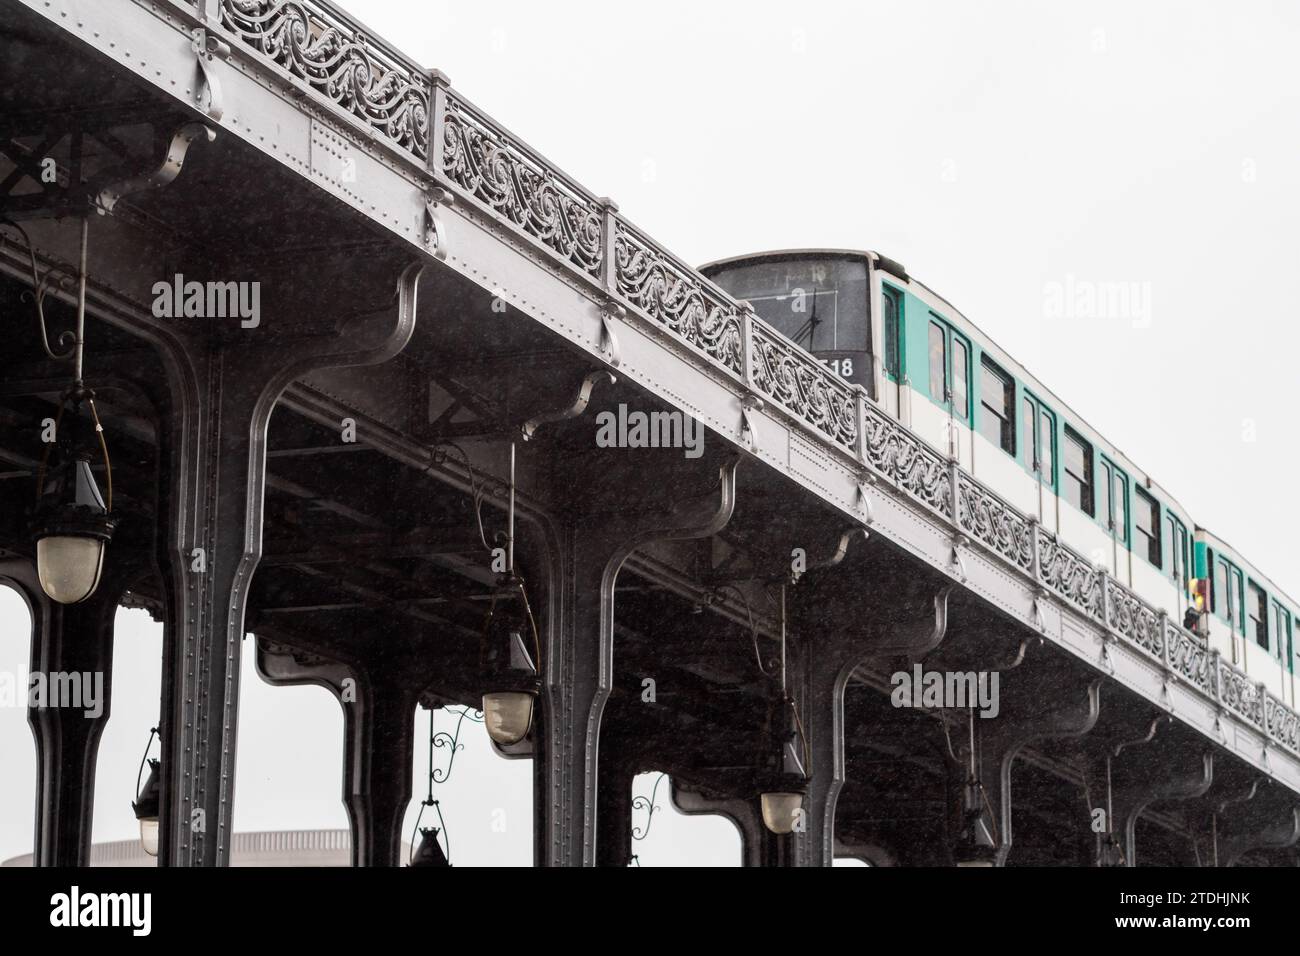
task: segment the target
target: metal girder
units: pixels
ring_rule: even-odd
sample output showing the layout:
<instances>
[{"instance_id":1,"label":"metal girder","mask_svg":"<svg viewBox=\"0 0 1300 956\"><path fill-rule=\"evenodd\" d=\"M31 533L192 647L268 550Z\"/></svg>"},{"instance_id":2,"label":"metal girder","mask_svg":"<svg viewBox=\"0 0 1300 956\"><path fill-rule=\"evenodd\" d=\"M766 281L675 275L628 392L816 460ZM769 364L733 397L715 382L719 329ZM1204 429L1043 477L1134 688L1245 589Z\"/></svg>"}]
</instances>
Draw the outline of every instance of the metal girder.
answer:
<instances>
[{"instance_id":1,"label":"metal girder","mask_svg":"<svg viewBox=\"0 0 1300 956\"><path fill-rule=\"evenodd\" d=\"M593 865L598 857L597 810L601 721L613 682L614 652L615 587L621 569L632 553L656 540L679 540L711 536L727 524L735 507L737 458L731 458L719 468L720 486L718 500L711 514L693 522L674 519L671 508L659 513L607 513L570 527L558 561L564 569L563 599L568 603L561 630L553 634L544 671L545 722L546 734L543 758L550 805L543 808L547 863L563 865Z\"/></svg>"},{"instance_id":2,"label":"metal girder","mask_svg":"<svg viewBox=\"0 0 1300 956\"><path fill-rule=\"evenodd\" d=\"M266 432L271 412L282 390L312 368L381 363L402 351L415 328L416 291L423 267L412 263L399 279L399 304L391 328L376 339L373 334L331 334L294 342L295 356L288 363L275 347L274 337L248 345L221 345L196 366L192 360L203 351L191 347L163 354L175 377L188 386L175 391L173 417L163 435L167 478L160 544L170 630L164 642L171 661L164 668L164 686L170 698L163 714L164 765L162 854L173 865L225 865L229 851L240 650L250 582L260 557L266 469Z\"/></svg>"},{"instance_id":3,"label":"metal girder","mask_svg":"<svg viewBox=\"0 0 1300 956\"><path fill-rule=\"evenodd\" d=\"M995 780L994 804L999 811L995 864L1003 867L1012 847L1013 800L1012 795L1012 769L1015 761L1024 748L1037 741L1083 737L1095 727L1101 709L1100 696L1102 681L1098 678L1090 681L1082 691L1071 698L1043 708L1036 702L1024 702L1019 713L1009 708L999 717L997 730L982 736L980 743L980 782L986 788ZM997 774L996 779L985 773L984 767L992 768Z\"/></svg>"},{"instance_id":4,"label":"metal girder","mask_svg":"<svg viewBox=\"0 0 1300 956\"><path fill-rule=\"evenodd\" d=\"M114 619L121 597L147 570L140 553L120 538L112 543L105 573L94 594L81 604L61 605L46 597L38 581L35 562L16 558L0 559L0 579L15 588L24 598L32 617L30 675L44 675L46 689L44 697L29 702L28 717L36 744L36 798L33 860L37 866L78 867L89 866L98 744L111 713ZM96 682L88 689L83 687L79 700L63 700L51 695L55 675L77 675L80 682Z\"/></svg>"}]
</instances>

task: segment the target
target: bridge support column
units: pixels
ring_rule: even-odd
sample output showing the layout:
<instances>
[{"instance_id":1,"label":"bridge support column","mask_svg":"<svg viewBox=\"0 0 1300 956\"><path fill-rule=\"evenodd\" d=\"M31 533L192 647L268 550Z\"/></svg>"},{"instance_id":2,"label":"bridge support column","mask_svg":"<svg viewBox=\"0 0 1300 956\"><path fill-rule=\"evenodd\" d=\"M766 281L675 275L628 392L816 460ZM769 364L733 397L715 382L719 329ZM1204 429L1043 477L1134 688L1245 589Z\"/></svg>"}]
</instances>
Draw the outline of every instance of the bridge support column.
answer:
<instances>
[{"instance_id":1,"label":"bridge support column","mask_svg":"<svg viewBox=\"0 0 1300 956\"><path fill-rule=\"evenodd\" d=\"M1143 811L1155 802L1189 800L1204 795L1213 783L1213 753L1196 742L1186 743L1167 741L1159 750L1133 751L1130 758L1122 761L1117 756L1112 768L1114 784L1113 821L1123 825L1124 864L1129 867L1137 866L1136 824Z\"/></svg>"},{"instance_id":2,"label":"bridge support column","mask_svg":"<svg viewBox=\"0 0 1300 956\"><path fill-rule=\"evenodd\" d=\"M686 815L718 815L730 820L740 833L742 846L742 863L746 868L778 865L780 855L777 835L768 831L762 820L758 801L755 795L710 797L673 777L671 781L671 800L677 811Z\"/></svg>"},{"instance_id":3,"label":"bridge support column","mask_svg":"<svg viewBox=\"0 0 1300 956\"><path fill-rule=\"evenodd\" d=\"M1037 741L1084 736L1094 728L1100 713L1101 680L1097 679L1056 703L1047 707L1017 701L1008 706L997 721L997 731L979 736L976 765L979 771L977 784L988 792L989 804L999 812L996 824L996 846L993 852L993 865L1004 866L1013 844L1012 825L1013 816L1012 773L1014 762L1025 747Z\"/></svg>"},{"instance_id":4,"label":"bridge support column","mask_svg":"<svg viewBox=\"0 0 1300 956\"><path fill-rule=\"evenodd\" d=\"M674 518L669 501L661 500L661 508L648 513L644 501L635 513L616 512L578 522L570 528L561 547L564 613L559 635L553 635L545 677L545 732L540 751L548 799L540 802L537 827L544 846L543 862L548 865L585 866L622 857L605 855L598 845L600 834L598 823L599 754L601 722L613 681L615 586L624 561L638 548L658 540L682 540L711 537L728 524L735 505L737 457L721 466L718 499L711 513L692 522Z\"/></svg>"},{"instance_id":5,"label":"bridge support column","mask_svg":"<svg viewBox=\"0 0 1300 956\"><path fill-rule=\"evenodd\" d=\"M277 686L313 684L328 688L340 702L344 715L344 771L342 797L351 829L351 862L353 867L392 867L406 864L401 855L402 825L410 801L414 758L414 716L426 675L421 673L418 656L403 654L385 664L369 664L354 659L346 662L300 651L259 638L257 644L257 669L264 679ZM374 652L378 641L370 642L369 651Z\"/></svg>"},{"instance_id":6,"label":"bridge support column","mask_svg":"<svg viewBox=\"0 0 1300 956\"><path fill-rule=\"evenodd\" d=\"M17 559L0 562L0 577L12 583L25 598L32 616L28 720L35 736L37 763L34 852L36 866L89 866L98 743L110 715L114 619L119 601L139 570L118 542L111 546L103 578L93 595L80 604L62 605L49 599L40 587L34 562Z\"/></svg>"},{"instance_id":7,"label":"bridge support column","mask_svg":"<svg viewBox=\"0 0 1300 956\"><path fill-rule=\"evenodd\" d=\"M1253 851L1294 847L1300 840L1300 806L1296 806L1289 798L1283 797L1253 811L1242 813L1239 819L1222 820L1218 825L1216 855L1220 866L1235 866L1244 855Z\"/></svg>"},{"instance_id":8,"label":"bridge support column","mask_svg":"<svg viewBox=\"0 0 1300 956\"><path fill-rule=\"evenodd\" d=\"M179 354L170 354L174 384L169 420L160 431L164 465L160 506L160 562L164 571L167 628L161 730L164 751L160 858L169 865L226 866L230 849L241 650L250 584L260 556L269 417L280 394L292 381L321 368L378 364L401 352L413 332L420 267L414 263L400 275L396 322L387 317L384 331L325 328L306 336L300 328L282 336L268 330L264 335L227 343L194 340Z\"/></svg>"},{"instance_id":9,"label":"bridge support column","mask_svg":"<svg viewBox=\"0 0 1300 956\"><path fill-rule=\"evenodd\" d=\"M948 598L952 588L945 587L931 598L923 615L898 627L869 627L866 638L848 633L833 633L815 643L804 641L800 654L806 727L811 758L808 793L804 803L806 828L793 834L792 865L808 867L832 866L834 857L834 825L837 799L845 781L845 752L844 697L850 678L859 665L871 658L899 656L917 660L940 645L948 628Z\"/></svg>"}]
</instances>

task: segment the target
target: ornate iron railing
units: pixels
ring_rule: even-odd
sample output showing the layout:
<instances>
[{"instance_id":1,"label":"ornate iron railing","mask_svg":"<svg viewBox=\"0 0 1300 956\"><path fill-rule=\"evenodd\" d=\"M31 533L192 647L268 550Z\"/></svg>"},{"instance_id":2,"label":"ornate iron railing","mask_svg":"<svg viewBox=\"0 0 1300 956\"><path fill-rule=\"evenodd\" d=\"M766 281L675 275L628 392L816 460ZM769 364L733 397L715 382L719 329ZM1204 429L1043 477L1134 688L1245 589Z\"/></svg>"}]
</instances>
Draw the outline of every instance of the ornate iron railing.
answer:
<instances>
[{"instance_id":1,"label":"ornate iron railing","mask_svg":"<svg viewBox=\"0 0 1300 956\"><path fill-rule=\"evenodd\" d=\"M442 75L422 69L327 0L196 0L197 6L219 6L221 25L233 35L423 168L424 174L455 190L505 226L552 253L556 260L602 288L606 296L694 349L843 454L853 455L860 470L870 473L1035 581L1043 589L1162 667L1168 675L1258 728L1270 740L1300 755L1300 715L1223 659L1201 638L1185 630L992 492L878 408L861 388L847 385L839 376L623 218L612 203L593 195L447 86Z\"/></svg>"}]
</instances>

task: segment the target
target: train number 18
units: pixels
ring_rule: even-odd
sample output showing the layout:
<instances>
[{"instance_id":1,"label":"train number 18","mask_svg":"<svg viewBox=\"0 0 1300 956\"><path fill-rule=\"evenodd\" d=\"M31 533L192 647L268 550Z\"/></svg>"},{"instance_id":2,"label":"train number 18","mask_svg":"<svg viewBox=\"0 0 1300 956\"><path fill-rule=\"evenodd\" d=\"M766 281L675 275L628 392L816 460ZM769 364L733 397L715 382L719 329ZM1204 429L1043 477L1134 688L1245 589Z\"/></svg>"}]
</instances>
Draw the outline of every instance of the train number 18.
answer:
<instances>
[{"instance_id":1,"label":"train number 18","mask_svg":"<svg viewBox=\"0 0 1300 956\"><path fill-rule=\"evenodd\" d=\"M843 358L829 359L821 360L825 365L842 378L848 379L852 377L853 373L853 359L848 357Z\"/></svg>"}]
</instances>

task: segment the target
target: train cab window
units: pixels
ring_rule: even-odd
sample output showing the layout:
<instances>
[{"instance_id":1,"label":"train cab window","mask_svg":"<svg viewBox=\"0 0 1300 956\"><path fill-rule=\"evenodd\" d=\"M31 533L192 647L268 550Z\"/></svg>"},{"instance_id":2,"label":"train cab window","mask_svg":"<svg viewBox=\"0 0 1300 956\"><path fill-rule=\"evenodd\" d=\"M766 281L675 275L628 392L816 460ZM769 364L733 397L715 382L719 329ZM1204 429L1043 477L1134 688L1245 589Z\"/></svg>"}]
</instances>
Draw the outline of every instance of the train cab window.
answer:
<instances>
[{"instance_id":1,"label":"train cab window","mask_svg":"<svg viewBox=\"0 0 1300 956\"><path fill-rule=\"evenodd\" d=\"M1248 634L1253 635L1257 645L1267 650L1269 646L1268 616L1267 597L1264 591L1251 580L1247 586L1247 595Z\"/></svg>"},{"instance_id":2,"label":"train cab window","mask_svg":"<svg viewBox=\"0 0 1300 956\"><path fill-rule=\"evenodd\" d=\"M1144 557L1156 568L1162 568L1162 552L1160 506L1153 498L1139 488L1135 488L1137 498L1134 510L1135 546Z\"/></svg>"},{"instance_id":3,"label":"train cab window","mask_svg":"<svg viewBox=\"0 0 1300 956\"><path fill-rule=\"evenodd\" d=\"M732 261L707 269L710 280L735 298L747 300L761 319L809 352L846 380L872 389L874 361L868 323L867 267L864 257L851 255L799 255L764 256Z\"/></svg>"},{"instance_id":4,"label":"train cab window","mask_svg":"<svg viewBox=\"0 0 1300 956\"><path fill-rule=\"evenodd\" d=\"M1014 381L985 357L981 361L980 393L981 401L979 428L982 435L989 441L1011 455L1015 455L1014 390Z\"/></svg>"},{"instance_id":5,"label":"train cab window","mask_svg":"<svg viewBox=\"0 0 1300 956\"><path fill-rule=\"evenodd\" d=\"M1066 426L1064 431L1065 439L1062 486L1064 495L1068 501L1081 511L1090 516L1094 515L1094 498L1093 455L1092 446L1073 431L1070 427Z\"/></svg>"},{"instance_id":6,"label":"train cab window","mask_svg":"<svg viewBox=\"0 0 1300 956\"><path fill-rule=\"evenodd\" d=\"M901 362L899 329L900 327L900 312L899 293L891 288L885 286L882 290L882 317L884 361L885 374L895 381L899 381Z\"/></svg>"},{"instance_id":7,"label":"train cab window","mask_svg":"<svg viewBox=\"0 0 1300 956\"><path fill-rule=\"evenodd\" d=\"M946 335L942 325L932 321L929 325L929 389L931 397L941 403L946 403L948 396Z\"/></svg>"}]
</instances>

